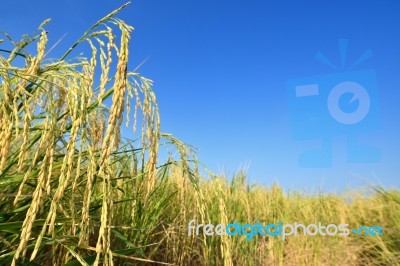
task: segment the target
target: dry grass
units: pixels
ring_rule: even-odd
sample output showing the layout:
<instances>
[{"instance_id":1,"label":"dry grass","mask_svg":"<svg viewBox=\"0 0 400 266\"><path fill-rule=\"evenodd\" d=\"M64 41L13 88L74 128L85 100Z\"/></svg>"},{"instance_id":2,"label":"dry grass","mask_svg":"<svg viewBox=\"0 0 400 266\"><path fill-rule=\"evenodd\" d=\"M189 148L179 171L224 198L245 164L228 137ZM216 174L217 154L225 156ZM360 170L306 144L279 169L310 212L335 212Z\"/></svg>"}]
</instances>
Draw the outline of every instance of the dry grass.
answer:
<instances>
[{"instance_id":1,"label":"dry grass","mask_svg":"<svg viewBox=\"0 0 400 266\"><path fill-rule=\"evenodd\" d=\"M368 196L363 193L350 194L351 202L343 195L325 195L314 196L296 193L285 193L277 186L267 187L249 186L243 173L239 173L231 180L211 174L208 179L199 176L196 156L192 148L170 135L160 132L160 120L156 98L151 88L153 82L128 69L130 35L133 28L114 17L125 5L95 23L59 60L45 59L48 44L47 33L44 28L48 20L40 26L36 35L16 42L4 33L5 38L14 46L13 50L0 50L0 265L133 265L150 263L188 265L400 265L400 195L398 191L390 192L378 189ZM200 223L261 222L313 223L317 221L333 223L348 223L352 225L379 225L386 229L383 237L292 237L283 241L278 238L258 236L247 242L244 237L212 237L187 235L187 223L194 218ZM157 162L160 144L172 147L179 155L161 163ZM122 140L120 131L125 113L136 140ZM90 48L91 58L71 57L75 51L85 44ZM32 56L25 50L36 43L36 55Z\"/></svg>"}]
</instances>

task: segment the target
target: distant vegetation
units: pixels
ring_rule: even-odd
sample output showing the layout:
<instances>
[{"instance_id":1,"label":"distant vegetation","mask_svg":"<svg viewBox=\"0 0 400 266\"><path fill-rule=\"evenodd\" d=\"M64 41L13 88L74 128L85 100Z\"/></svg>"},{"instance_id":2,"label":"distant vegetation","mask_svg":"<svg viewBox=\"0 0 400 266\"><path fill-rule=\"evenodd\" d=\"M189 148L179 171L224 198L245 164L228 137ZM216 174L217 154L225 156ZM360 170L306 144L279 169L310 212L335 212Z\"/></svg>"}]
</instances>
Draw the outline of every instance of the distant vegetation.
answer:
<instances>
[{"instance_id":1,"label":"distant vegetation","mask_svg":"<svg viewBox=\"0 0 400 266\"><path fill-rule=\"evenodd\" d=\"M197 158L191 147L168 134L161 133L157 102L151 87L153 82L127 69L131 27L115 16L123 7L97 22L59 59L47 60L48 36L44 28L47 21L40 25L37 34L15 43L6 33L1 37L15 48L0 50L0 265L131 265L154 264L197 265L400 265L400 192L377 189L368 195L360 192L339 195L320 194L316 196L293 192L286 194L276 184L269 187L249 186L244 173L238 173L230 180L210 174L207 178L199 175ZM236 221L243 223L278 223L347 223L354 227L362 225L379 225L384 228L384 236L358 236L292 236L283 241L277 237L256 237L247 242L244 236L224 237L188 236L187 224L193 218L202 223L225 224ZM121 139L121 127L124 121L131 124L136 140ZM79 47L86 44L92 54L89 58L73 57ZM164 162L158 162L159 149L171 150L171 156ZM26 51L37 45L35 56Z\"/></svg>"}]
</instances>

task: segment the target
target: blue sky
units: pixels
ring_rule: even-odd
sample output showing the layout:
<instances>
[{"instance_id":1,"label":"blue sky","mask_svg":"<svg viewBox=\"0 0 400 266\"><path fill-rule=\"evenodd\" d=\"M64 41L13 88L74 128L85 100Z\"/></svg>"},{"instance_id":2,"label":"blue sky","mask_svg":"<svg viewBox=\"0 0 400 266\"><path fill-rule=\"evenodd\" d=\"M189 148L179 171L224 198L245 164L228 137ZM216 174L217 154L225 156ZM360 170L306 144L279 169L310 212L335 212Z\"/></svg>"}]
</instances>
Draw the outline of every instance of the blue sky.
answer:
<instances>
[{"instance_id":1,"label":"blue sky","mask_svg":"<svg viewBox=\"0 0 400 266\"><path fill-rule=\"evenodd\" d=\"M217 173L223 171L229 175L248 164L249 181L265 184L277 181L285 188L305 189L321 187L325 190L340 190L344 188L362 186L366 180L381 183L388 187L400 187L400 46L400 4L395 1L230 1L167 1L137 0L118 16L135 27L132 39L130 65L132 69L145 59L149 58L139 71L144 75L154 80L154 87L160 106L163 132L168 132L199 149L199 158ZM51 56L56 56L72 44L90 25L126 1L3 1L0 16L0 29L10 33L16 40L24 33L32 33L45 18L52 17L52 22L48 27L50 42L54 43L67 32L66 36ZM368 93L371 107L363 123L344 125L330 118L327 107L327 98L331 90L342 81L359 82ZM324 150L332 155L329 167L301 166L298 162L300 153L321 144L319 137L325 137L330 150ZM380 159L374 162L348 163L348 138L351 133L359 142L373 146L380 152ZM311 83L320 85L321 94L300 103L293 95L296 86ZM351 102L344 94L337 104L346 113L355 112L365 99ZM332 68L314 58L319 50L338 67ZM353 68L349 67L369 48L373 56ZM347 38L347 52L343 67L338 42ZM307 140L296 139L300 125L307 125L305 134L314 137ZM297 119L311 119L310 124L293 122ZM364 158L366 153L360 151L353 156ZM313 118L321 120L316 124L311 123ZM366 70L375 70L372 77ZM368 77L364 83L357 79Z\"/></svg>"}]
</instances>

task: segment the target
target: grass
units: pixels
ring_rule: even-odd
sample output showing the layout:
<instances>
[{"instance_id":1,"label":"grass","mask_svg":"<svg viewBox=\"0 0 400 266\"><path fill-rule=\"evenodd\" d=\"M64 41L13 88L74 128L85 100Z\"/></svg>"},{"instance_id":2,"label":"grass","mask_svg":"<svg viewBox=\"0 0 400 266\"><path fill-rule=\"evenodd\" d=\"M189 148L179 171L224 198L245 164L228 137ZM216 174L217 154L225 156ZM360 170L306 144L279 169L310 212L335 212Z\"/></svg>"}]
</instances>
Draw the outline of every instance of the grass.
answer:
<instances>
[{"instance_id":1,"label":"grass","mask_svg":"<svg viewBox=\"0 0 400 266\"><path fill-rule=\"evenodd\" d=\"M14 48L0 51L0 265L130 265L153 264L202 265L400 265L400 191L387 191L376 186L369 194L360 192L338 195L321 193L317 196L295 192L286 193L277 185L266 187L249 185L243 172L230 179L210 173L208 177L199 176L197 156L192 148L171 135L160 132L160 116L155 95L151 88L152 81L128 70L129 44L132 27L115 17L125 4L96 23L58 59L46 59L48 40L44 22L33 37L24 37L19 43L3 32L4 37ZM347 223L354 227L362 225L379 225L384 228L384 235L375 237L361 236L296 236L285 238L256 236L249 242L245 236L229 237L188 236L187 222L195 218L200 223L225 224L236 221L243 223L278 223ZM123 140L120 132L125 115L133 129L135 140ZM91 57L70 57L85 43L90 49ZM159 148L177 151L164 162L159 161ZM35 56L26 52L36 43Z\"/></svg>"}]
</instances>

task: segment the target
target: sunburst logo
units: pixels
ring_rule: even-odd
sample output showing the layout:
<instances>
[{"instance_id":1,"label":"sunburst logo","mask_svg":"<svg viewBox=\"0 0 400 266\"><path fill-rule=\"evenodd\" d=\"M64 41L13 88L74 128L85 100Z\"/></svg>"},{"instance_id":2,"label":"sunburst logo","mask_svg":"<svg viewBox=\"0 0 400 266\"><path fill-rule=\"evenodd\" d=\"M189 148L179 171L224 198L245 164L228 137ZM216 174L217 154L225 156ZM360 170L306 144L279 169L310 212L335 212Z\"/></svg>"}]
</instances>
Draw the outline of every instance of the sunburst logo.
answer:
<instances>
[{"instance_id":1,"label":"sunburst logo","mask_svg":"<svg viewBox=\"0 0 400 266\"><path fill-rule=\"evenodd\" d=\"M292 79L287 82L289 104L294 140L313 140L320 139L321 143L320 148L306 151L300 155L298 161L300 167L332 167L332 153L333 137L338 136L346 136L348 140L347 145L347 162L352 163L375 163L380 161L380 152L377 148L357 142L357 137L362 134L377 130L380 126L379 103L378 99L376 75L375 71L371 69L354 71L354 69L367 60L372 57L372 50L366 49L348 68L346 60L347 56L348 41L343 39L338 41L341 66L337 66L322 52L316 52L315 59L330 67L335 72L322 76L315 76Z\"/></svg>"}]
</instances>

